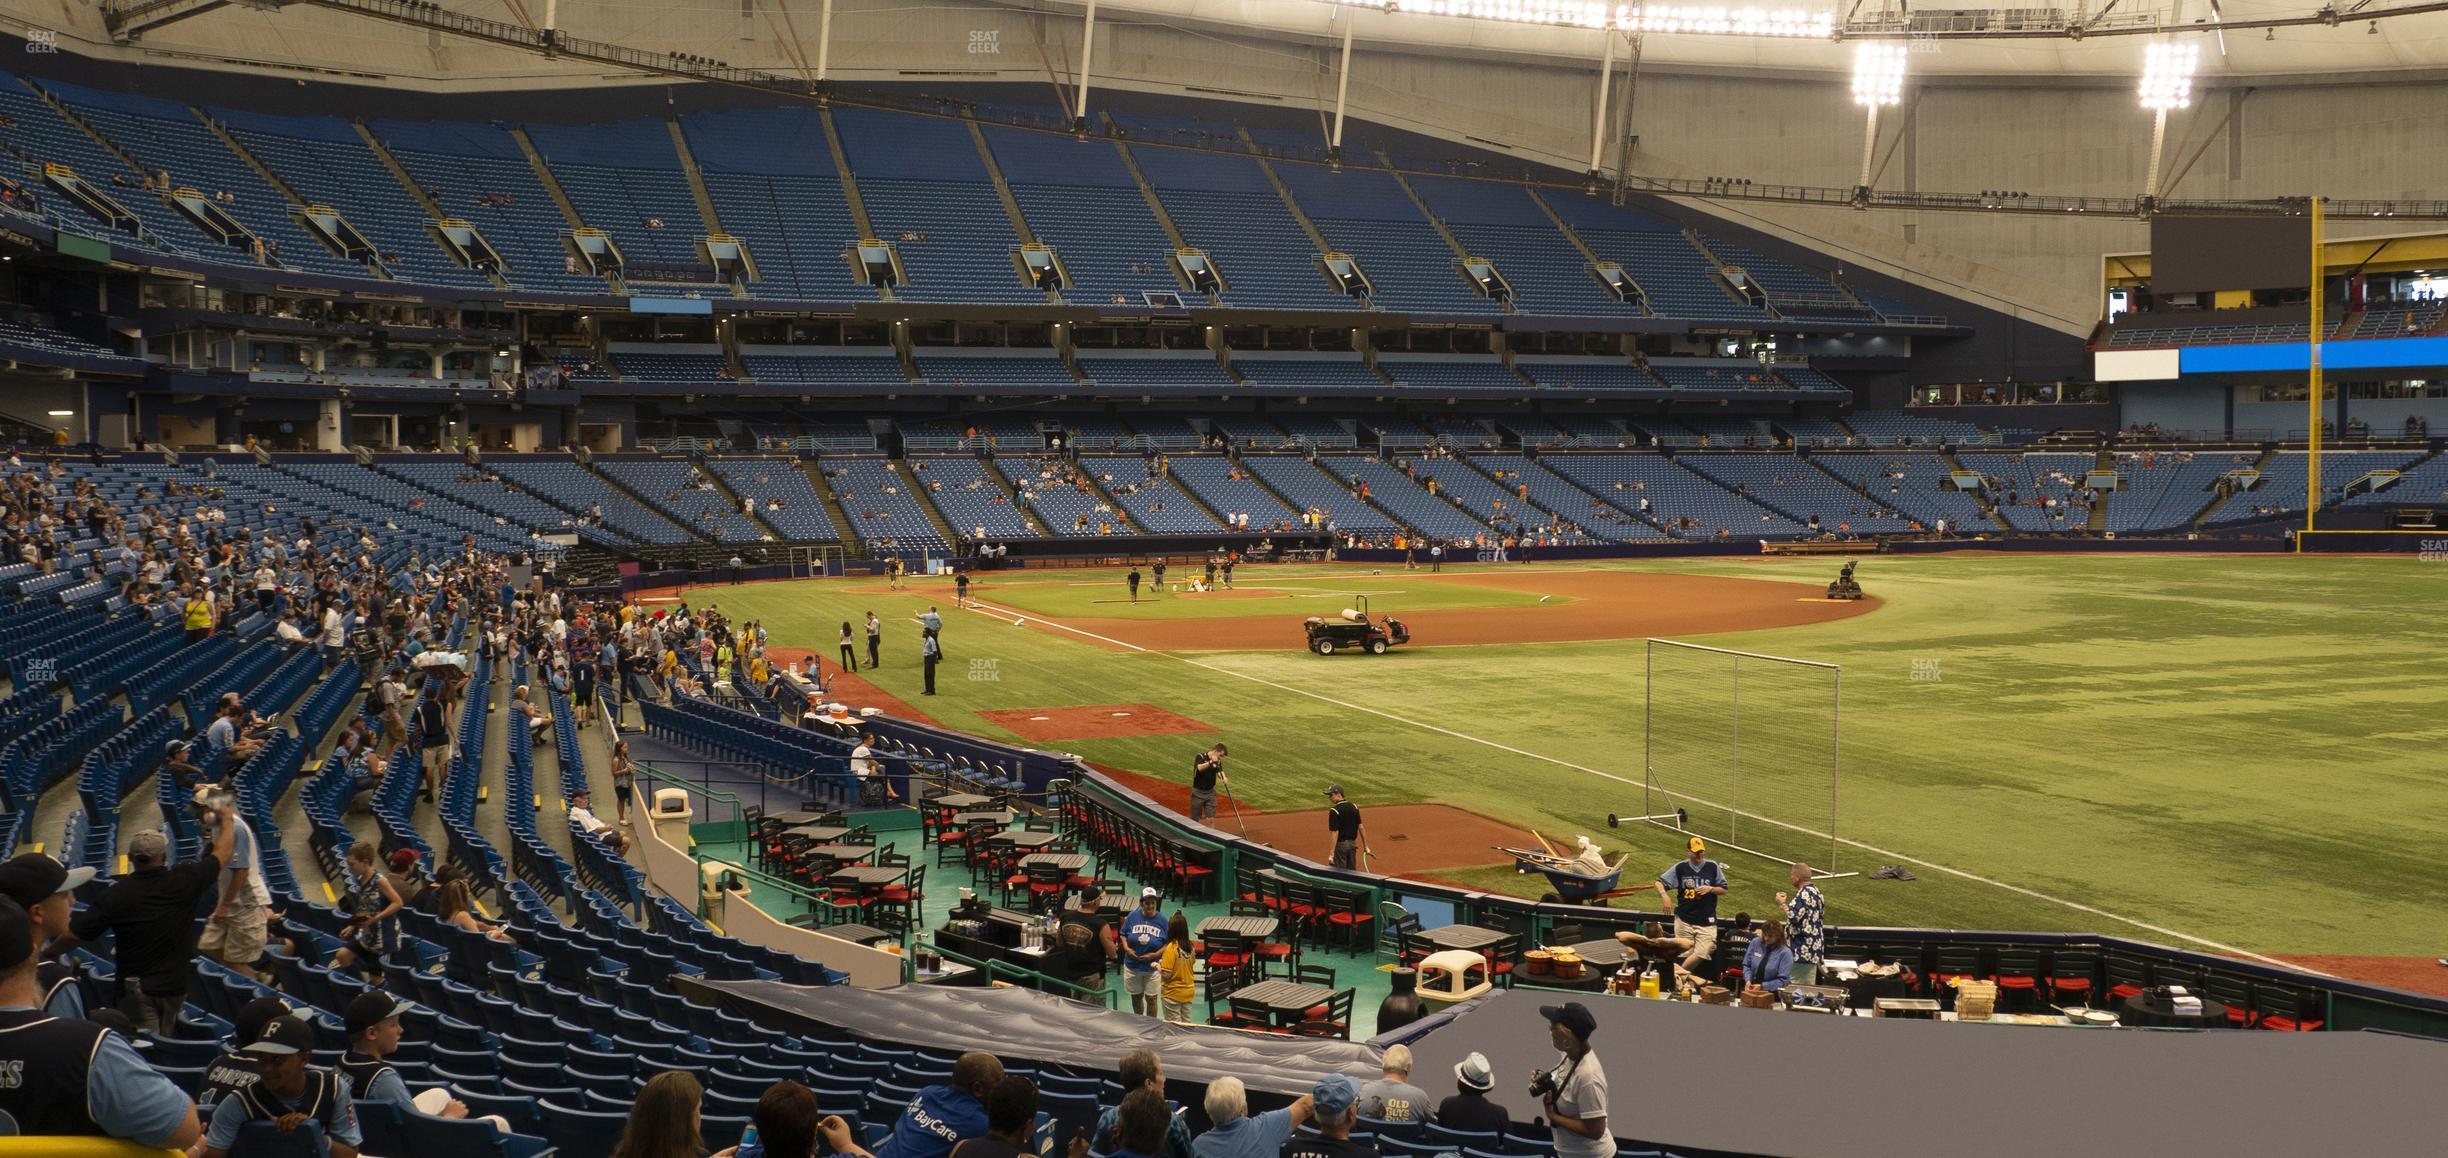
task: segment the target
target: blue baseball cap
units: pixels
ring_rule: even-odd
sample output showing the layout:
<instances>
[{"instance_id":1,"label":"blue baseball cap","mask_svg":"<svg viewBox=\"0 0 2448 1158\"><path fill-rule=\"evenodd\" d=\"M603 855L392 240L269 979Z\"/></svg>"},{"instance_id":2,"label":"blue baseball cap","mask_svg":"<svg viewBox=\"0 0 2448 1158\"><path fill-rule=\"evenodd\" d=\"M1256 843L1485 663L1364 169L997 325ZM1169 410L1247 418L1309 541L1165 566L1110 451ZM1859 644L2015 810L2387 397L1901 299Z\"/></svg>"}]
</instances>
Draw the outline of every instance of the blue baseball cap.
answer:
<instances>
[{"instance_id":1,"label":"blue baseball cap","mask_svg":"<svg viewBox=\"0 0 2448 1158\"><path fill-rule=\"evenodd\" d=\"M1349 1111L1356 1102L1360 1091L1359 1082L1347 1075L1335 1073L1322 1076L1313 1089L1313 1101L1316 1111L1323 1115L1339 1116Z\"/></svg>"}]
</instances>

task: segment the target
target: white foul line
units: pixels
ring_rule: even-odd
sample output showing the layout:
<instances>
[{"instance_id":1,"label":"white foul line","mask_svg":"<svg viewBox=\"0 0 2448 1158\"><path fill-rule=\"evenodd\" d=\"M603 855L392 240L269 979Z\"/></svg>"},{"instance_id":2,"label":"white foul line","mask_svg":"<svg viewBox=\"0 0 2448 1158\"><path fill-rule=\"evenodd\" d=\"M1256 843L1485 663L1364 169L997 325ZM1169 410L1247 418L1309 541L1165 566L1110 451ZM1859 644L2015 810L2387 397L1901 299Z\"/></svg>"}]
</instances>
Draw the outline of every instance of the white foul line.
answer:
<instances>
[{"instance_id":1,"label":"white foul line","mask_svg":"<svg viewBox=\"0 0 2448 1158\"><path fill-rule=\"evenodd\" d=\"M1164 656L1196 667L1491 748L1633 786L1641 784L1631 778L1388 712L1199 661L1181 654L1159 651L1006 608L972 607L982 613L1010 615L1023 622L1034 622L1134 651ZM2324 976L2330 974L2078 902L1838 836L1840 843L1898 862L1907 863L2172 938L2277 967ZM1811 831L1776 819L1734 809L1688 794L1659 790L1665 794L1767 823L1805 832Z\"/></svg>"}]
</instances>

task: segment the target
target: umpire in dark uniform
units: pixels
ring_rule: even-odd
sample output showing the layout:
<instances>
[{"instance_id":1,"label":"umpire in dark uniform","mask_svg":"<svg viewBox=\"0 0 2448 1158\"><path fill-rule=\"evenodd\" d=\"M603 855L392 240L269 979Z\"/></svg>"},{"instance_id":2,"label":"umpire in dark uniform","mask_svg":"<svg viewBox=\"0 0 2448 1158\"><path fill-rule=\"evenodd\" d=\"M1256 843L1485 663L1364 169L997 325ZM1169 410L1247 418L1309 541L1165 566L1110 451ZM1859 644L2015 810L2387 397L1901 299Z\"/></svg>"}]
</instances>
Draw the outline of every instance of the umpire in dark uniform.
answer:
<instances>
[{"instance_id":1,"label":"umpire in dark uniform","mask_svg":"<svg viewBox=\"0 0 2448 1158\"><path fill-rule=\"evenodd\" d=\"M1131 602L1135 604L1142 581L1142 573L1134 566L1127 574L1126 580Z\"/></svg>"},{"instance_id":2,"label":"umpire in dark uniform","mask_svg":"<svg viewBox=\"0 0 2448 1158\"><path fill-rule=\"evenodd\" d=\"M1329 808L1327 820L1334 837L1330 863L1338 869L1357 869L1360 849L1363 842L1363 824L1360 811L1345 798L1343 787L1337 784L1329 787L1325 793L1332 803Z\"/></svg>"}]
</instances>

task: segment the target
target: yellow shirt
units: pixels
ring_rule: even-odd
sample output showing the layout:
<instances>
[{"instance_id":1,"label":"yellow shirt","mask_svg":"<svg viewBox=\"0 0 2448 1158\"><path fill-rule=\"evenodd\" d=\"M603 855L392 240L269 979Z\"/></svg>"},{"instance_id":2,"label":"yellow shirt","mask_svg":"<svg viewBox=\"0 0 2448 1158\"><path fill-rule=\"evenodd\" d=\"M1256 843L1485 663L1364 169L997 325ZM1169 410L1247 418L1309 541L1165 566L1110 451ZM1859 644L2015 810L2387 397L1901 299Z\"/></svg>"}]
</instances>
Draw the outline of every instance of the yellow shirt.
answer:
<instances>
[{"instance_id":1,"label":"yellow shirt","mask_svg":"<svg viewBox=\"0 0 2448 1158\"><path fill-rule=\"evenodd\" d=\"M1195 999L1194 960L1192 954L1177 944L1167 943L1159 962L1158 970L1163 980L1163 998L1170 1002L1187 1003Z\"/></svg>"},{"instance_id":2,"label":"yellow shirt","mask_svg":"<svg viewBox=\"0 0 2448 1158\"><path fill-rule=\"evenodd\" d=\"M186 628L192 630L210 629L214 624L214 610L209 600L199 599L190 600L185 606L183 623Z\"/></svg>"}]
</instances>

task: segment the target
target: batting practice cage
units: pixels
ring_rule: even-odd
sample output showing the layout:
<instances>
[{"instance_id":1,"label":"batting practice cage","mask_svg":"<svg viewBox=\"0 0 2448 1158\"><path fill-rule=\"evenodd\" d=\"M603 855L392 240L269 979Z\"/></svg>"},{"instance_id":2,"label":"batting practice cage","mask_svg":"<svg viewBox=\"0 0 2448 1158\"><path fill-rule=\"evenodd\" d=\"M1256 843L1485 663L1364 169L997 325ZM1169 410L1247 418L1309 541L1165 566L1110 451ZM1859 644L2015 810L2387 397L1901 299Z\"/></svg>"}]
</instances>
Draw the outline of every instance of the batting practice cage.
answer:
<instances>
[{"instance_id":1,"label":"batting practice cage","mask_svg":"<svg viewBox=\"0 0 2448 1158\"><path fill-rule=\"evenodd\" d=\"M1787 863L1806 862L1823 872L1836 871L1841 667L1833 664L1742 652L1653 638L1646 640L1643 803L1641 821L1698 835L1712 844Z\"/></svg>"}]
</instances>

